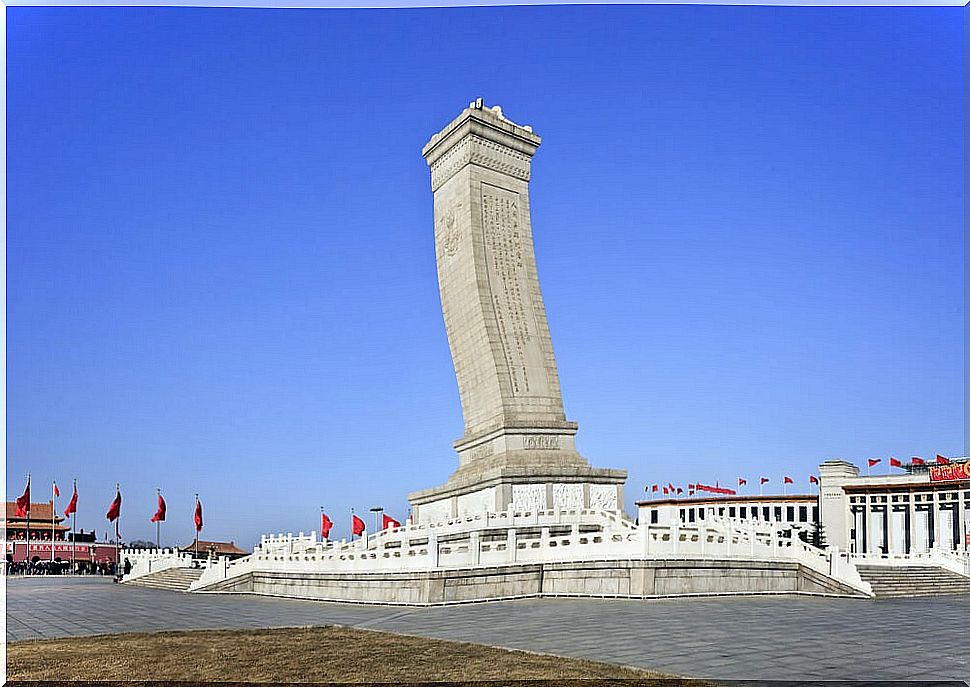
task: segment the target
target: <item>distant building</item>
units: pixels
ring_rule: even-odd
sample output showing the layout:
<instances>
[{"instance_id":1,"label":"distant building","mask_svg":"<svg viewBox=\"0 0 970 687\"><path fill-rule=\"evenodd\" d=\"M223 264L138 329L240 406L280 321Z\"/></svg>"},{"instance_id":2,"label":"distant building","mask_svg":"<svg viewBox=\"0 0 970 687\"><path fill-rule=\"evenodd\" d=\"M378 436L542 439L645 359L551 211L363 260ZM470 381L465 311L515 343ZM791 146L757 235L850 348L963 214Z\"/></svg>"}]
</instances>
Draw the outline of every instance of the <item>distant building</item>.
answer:
<instances>
[{"instance_id":1,"label":"distant building","mask_svg":"<svg viewBox=\"0 0 970 687\"><path fill-rule=\"evenodd\" d=\"M196 542L194 539L193 542L179 549L180 552L189 553L200 558L205 558L223 556L233 559L241 558L251 553L238 547L232 541L228 542L222 542L199 540Z\"/></svg>"},{"instance_id":2,"label":"distant building","mask_svg":"<svg viewBox=\"0 0 970 687\"><path fill-rule=\"evenodd\" d=\"M728 495L720 496L712 494L707 496L680 498L666 498L637 502L640 524L658 524L662 525L702 523L715 517L744 521L752 520L767 523L775 523L785 528L811 529L819 517L817 496L811 495Z\"/></svg>"},{"instance_id":3,"label":"distant building","mask_svg":"<svg viewBox=\"0 0 970 687\"><path fill-rule=\"evenodd\" d=\"M16 516L17 507L15 501L7 501L3 525L6 530L6 537L7 541L17 540L22 541L51 541L52 537L56 541L67 541L65 534L71 529L61 523L66 519L54 513L54 502L30 503L29 518Z\"/></svg>"},{"instance_id":4,"label":"distant building","mask_svg":"<svg viewBox=\"0 0 970 687\"><path fill-rule=\"evenodd\" d=\"M953 458L946 464L903 464L899 474L862 475L858 467L843 460L830 460L820 464L820 495L736 495L654 499L637 502L640 524L691 525L715 518L774 524L781 529L813 531L818 521L821 542L852 553L884 556L920 554L932 550L970 550L970 458Z\"/></svg>"},{"instance_id":5,"label":"distant building","mask_svg":"<svg viewBox=\"0 0 970 687\"><path fill-rule=\"evenodd\" d=\"M7 501L2 525L6 530L5 552L7 562L16 562L46 560L54 560L84 562L111 563L116 562L117 546L113 543L97 543L94 531L86 533L82 530L73 536L68 527L62 523L66 520L55 513L53 501L30 504L29 518L16 516L16 501Z\"/></svg>"},{"instance_id":6,"label":"distant building","mask_svg":"<svg viewBox=\"0 0 970 687\"><path fill-rule=\"evenodd\" d=\"M843 460L829 460L820 465L821 493L821 517L828 543L857 553L886 555L919 554L933 549L964 550L970 547L970 458L954 458L947 464L909 464L902 466L906 474L861 475L858 467Z\"/></svg>"}]
</instances>

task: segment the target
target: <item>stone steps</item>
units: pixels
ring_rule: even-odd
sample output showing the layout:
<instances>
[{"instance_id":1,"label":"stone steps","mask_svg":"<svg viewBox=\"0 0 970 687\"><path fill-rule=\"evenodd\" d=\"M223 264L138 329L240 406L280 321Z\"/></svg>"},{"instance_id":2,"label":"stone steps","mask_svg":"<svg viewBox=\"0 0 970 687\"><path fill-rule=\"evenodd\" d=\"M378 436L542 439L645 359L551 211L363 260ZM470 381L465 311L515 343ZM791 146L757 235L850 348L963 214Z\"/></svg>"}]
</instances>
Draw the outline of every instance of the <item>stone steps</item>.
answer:
<instances>
[{"instance_id":1,"label":"stone steps","mask_svg":"<svg viewBox=\"0 0 970 687\"><path fill-rule=\"evenodd\" d=\"M878 598L952 595L957 594L970 594L970 579L939 567L923 566L869 566L861 565L857 567L861 577L872 585L874 595Z\"/></svg>"},{"instance_id":2,"label":"stone steps","mask_svg":"<svg viewBox=\"0 0 970 687\"><path fill-rule=\"evenodd\" d=\"M135 586L184 592L188 590L191 584L200 577L203 571L199 568L171 568L150 574L128 581L124 583Z\"/></svg>"}]
</instances>

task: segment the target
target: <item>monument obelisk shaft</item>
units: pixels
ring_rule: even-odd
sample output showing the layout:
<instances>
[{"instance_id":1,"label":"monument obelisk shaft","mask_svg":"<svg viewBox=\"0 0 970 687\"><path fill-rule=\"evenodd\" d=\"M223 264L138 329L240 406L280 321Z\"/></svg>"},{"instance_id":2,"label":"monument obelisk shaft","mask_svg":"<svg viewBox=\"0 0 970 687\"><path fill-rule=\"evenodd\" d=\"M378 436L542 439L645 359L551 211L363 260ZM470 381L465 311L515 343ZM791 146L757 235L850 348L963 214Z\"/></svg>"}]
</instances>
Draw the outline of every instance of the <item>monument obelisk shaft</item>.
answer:
<instances>
[{"instance_id":1,"label":"monument obelisk shaft","mask_svg":"<svg viewBox=\"0 0 970 687\"><path fill-rule=\"evenodd\" d=\"M576 451L574 441L577 424L566 420L547 320L539 285L532 238L528 190L532 157L542 140L529 129L505 119L500 108L487 108L478 100L429 141L422 152L430 168L434 203L435 244L442 309L461 399L464 421L464 436L455 443L460 467L444 486L411 495L411 501L421 513L438 518L483 510L503 510L509 507L546 509L557 504L583 508L594 500L616 507L625 471L594 469Z\"/></svg>"}]
</instances>

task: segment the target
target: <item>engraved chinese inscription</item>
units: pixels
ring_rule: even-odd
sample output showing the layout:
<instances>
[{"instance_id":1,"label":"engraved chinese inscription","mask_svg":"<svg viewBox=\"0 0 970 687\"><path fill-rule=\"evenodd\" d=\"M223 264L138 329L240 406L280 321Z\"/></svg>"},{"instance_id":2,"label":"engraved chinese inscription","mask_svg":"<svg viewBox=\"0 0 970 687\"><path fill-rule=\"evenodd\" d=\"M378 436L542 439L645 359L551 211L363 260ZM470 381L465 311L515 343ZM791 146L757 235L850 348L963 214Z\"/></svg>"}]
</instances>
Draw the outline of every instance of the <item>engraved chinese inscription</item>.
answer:
<instances>
[{"instance_id":1,"label":"engraved chinese inscription","mask_svg":"<svg viewBox=\"0 0 970 687\"><path fill-rule=\"evenodd\" d=\"M524 448L527 450L559 450L559 437L554 435L551 436L545 435L524 436Z\"/></svg>"},{"instance_id":2,"label":"engraved chinese inscription","mask_svg":"<svg viewBox=\"0 0 970 687\"><path fill-rule=\"evenodd\" d=\"M534 395L547 393L544 365L530 291L524 244L527 238L526 229L522 221L519 194L482 184L482 221L486 263L492 304L508 370L511 389L514 395Z\"/></svg>"}]
</instances>

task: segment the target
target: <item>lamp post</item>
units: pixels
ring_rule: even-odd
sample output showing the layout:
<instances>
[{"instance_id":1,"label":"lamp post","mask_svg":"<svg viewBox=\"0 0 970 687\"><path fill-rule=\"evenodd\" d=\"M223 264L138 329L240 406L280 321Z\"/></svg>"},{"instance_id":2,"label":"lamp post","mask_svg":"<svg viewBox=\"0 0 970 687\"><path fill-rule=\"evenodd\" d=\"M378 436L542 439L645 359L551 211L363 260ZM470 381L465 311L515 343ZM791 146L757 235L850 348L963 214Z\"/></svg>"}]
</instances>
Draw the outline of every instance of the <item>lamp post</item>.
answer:
<instances>
[{"instance_id":1,"label":"lamp post","mask_svg":"<svg viewBox=\"0 0 970 687\"><path fill-rule=\"evenodd\" d=\"M374 531L376 535L381 529L381 525L379 519L379 514L383 512L383 507L376 507L369 509L374 514L375 527Z\"/></svg>"}]
</instances>

